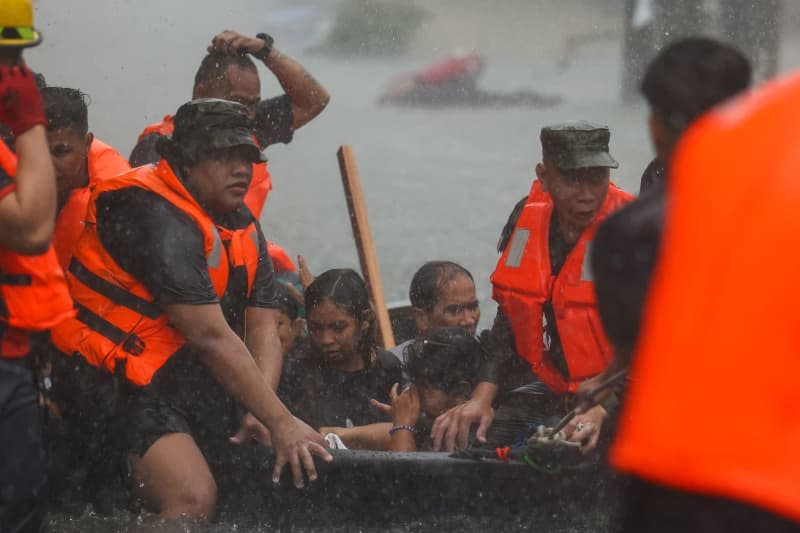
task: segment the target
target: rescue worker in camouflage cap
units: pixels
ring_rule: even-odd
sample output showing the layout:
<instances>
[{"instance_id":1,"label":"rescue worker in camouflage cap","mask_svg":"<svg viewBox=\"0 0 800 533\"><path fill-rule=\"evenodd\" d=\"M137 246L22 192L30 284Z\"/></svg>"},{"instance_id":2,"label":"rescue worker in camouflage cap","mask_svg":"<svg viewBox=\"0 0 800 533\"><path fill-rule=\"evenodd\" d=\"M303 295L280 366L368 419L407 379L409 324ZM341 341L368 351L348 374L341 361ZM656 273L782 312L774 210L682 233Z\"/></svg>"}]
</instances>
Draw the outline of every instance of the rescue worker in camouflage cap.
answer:
<instances>
[{"instance_id":1,"label":"rescue worker in camouflage cap","mask_svg":"<svg viewBox=\"0 0 800 533\"><path fill-rule=\"evenodd\" d=\"M174 121L175 129L171 136L160 138L157 144L157 150L162 157L179 156L195 158L207 151L242 146L248 146L253 148L248 151L253 162L263 161L264 159L254 137L254 124L245 106L236 102L219 99L209 98L193 100L182 105L175 114Z\"/></svg>"},{"instance_id":2,"label":"rescue worker in camouflage cap","mask_svg":"<svg viewBox=\"0 0 800 533\"><path fill-rule=\"evenodd\" d=\"M607 126L597 125L584 121L577 121L543 127L541 131L540 137L544 159L553 163L561 170L572 170L580 168L618 168L618 163L609 152L610 131Z\"/></svg>"},{"instance_id":3,"label":"rescue worker in camouflage cap","mask_svg":"<svg viewBox=\"0 0 800 533\"><path fill-rule=\"evenodd\" d=\"M53 341L60 350L103 370L108 379L126 379L125 428L117 428L126 460L131 466L131 490L151 509L168 518L210 519L214 516L217 494L209 463L227 462L234 448L214 446L238 432L235 442L271 443L277 457L272 479L277 482L285 465L290 462L296 486L304 485L303 469L310 480L317 478L312 454L331 461L323 437L289 412L274 392L281 374L282 354L279 339L280 304L265 236L250 210L242 206L253 174L253 163L262 158L253 136L253 125L244 105L226 100L204 99L188 102L177 110L173 136L159 140L160 161L155 165L146 165L98 184L90 199L86 228L78 244L70 270L74 300L82 311L74 321L53 331ZM248 411L241 420L230 416L239 404Z\"/></svg>"},{"instance_id":4,"label":"rescue worker in camouflage cap","mask_svg":"<svg viewBox=\"0 0 800 533\"><path fill-rule=\"evenodd\" d=\"M466 446L470 427L479 423L477 438L482 441L493 419L493 404L497 395L526 390L535 392L529 400L539 402L542 416L562 416L582 381L601 373L612 359L612 348L603 333L594 297L594 286L587 262L589 246L596 228L603 219L634 198L610 182L610 169L619 167L609 151L609 127L582 121L547 126L541 129L542 161L536 165L536 176L529 193L514 209L502 233L499 245L500 258L492 276L493 298L498 302L498 312L490 334L492 356L482 368L480 380L469 401L436 418L433 429L435 447L449 449ZM597 406L577 417L564 429L570 440L581 443L586 453L596 445L599 427L613 406Z\"/></svg>"}]
</instances>

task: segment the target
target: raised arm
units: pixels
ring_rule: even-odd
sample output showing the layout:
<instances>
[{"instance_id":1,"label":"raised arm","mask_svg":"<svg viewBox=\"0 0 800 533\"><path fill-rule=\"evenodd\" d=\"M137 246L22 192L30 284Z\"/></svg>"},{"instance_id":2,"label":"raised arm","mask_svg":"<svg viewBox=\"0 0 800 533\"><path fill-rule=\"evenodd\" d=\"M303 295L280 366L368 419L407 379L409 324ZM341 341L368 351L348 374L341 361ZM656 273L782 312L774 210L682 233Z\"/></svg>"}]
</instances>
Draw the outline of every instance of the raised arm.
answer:
<instances>
[{"instance_id":1,"label":"raised arm","mask_svg":"<svg viewBox=\"0 0 800 533\"><path fill-rule=\"evenodd\" d=\"M263 62L273 73L284 90L291 100L293 118L292 129L297 130L309 122L321 113L329 102L330 96L326 89L301 65L292 58L273 47Z\"/></svg>"},{"instance_id":2,"label":"raised arm","mask_svg":"<svg viewBox=\"0 0 800 533\"><path fill-rule=\"evenodd\" d=\"M297 130L319 115L329 102L330 96L328 92L303 66L289 56L272 47L271 38L261 38L248 36L232 30L227 30L214 37L207 51L230 54L241 53L248 53L262 60L265 66L272 72L291 101L293 118L292 123L292 130Z\"/></svg>"},{"instance_id":3,"label":"raised arm","mask_svg":"<svg viewBox=\"0 0 800 533\"><path fill-rule=\"evenodd\" d=\"M6 183L0 183L0 195L5 192L0 201L0 246L23 254L39 254L45 252L49 245L54 225L56 205L56 190L54 170L50 157L45 132L46 121L39 93L30 70L21 66L9 67L0 67L0 120L10 128L16 137L17 161L15 173L12 169L0 170L0 177ZM6 161L14 157L4 153ZM4 144L0 149L9 150Z\"/></svg>"}]
</instances>

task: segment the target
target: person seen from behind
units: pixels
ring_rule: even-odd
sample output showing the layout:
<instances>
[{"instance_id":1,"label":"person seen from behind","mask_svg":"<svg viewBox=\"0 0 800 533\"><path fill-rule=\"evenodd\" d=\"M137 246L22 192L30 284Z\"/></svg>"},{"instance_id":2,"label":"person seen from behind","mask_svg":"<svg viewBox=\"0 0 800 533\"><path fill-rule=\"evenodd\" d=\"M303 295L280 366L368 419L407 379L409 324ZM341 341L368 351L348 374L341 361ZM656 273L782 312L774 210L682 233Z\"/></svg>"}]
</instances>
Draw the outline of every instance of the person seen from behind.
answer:
<instances>
[{"instance_id":1,"label":"person seen from behind","mask_svg":"<svg viewBox=\"0 0 800 533\"><path fill-rule=\"evenodd\" d=\"M663 190L672 154L682 135L689 125L708 110L746 90L752 82L752 71L750 63L745 55L733 46L711 38L693 37L676 41L663 49L647 67L640 89L647 102L650 112L648 122L650 137L657 155L642 174L639 195Z\"/></svg>"},{"instance_id":2,"label":"person seen from behind","mask_svg":"<svg viewBox=\"0 0 800 533\"><path fill-rule=\"evenodd\" d=\"M702 533L767 531L776 533L800 531L800 463L797 452L800 419L795 408L800 402L796 378L799 339L797 285L792 281L800 268L797 246L800 200L796 171L800 157L792 132L800 120L800 73L793 72L707 113L688 128L671 158L663 237L635 349L618 432L610 456L612 465L629 477L629 487L622 508L622 532ZM759 278L757 290L743 292L743 281L765 267L768 273ZM734 429L737 439L720 438L720 428Z\"/></svg>"}]
</instances>

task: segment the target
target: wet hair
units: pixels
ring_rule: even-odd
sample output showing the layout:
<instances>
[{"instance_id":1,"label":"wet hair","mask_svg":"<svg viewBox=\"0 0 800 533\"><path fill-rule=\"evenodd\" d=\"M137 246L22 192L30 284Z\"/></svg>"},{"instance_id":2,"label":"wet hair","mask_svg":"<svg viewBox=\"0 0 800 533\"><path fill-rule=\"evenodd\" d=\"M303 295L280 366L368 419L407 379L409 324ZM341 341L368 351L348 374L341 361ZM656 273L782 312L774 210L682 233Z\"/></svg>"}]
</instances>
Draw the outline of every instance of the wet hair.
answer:
<instances>
[{"instance_id":1,"label":"wet hair","mask_svg":"<svg viewBox=\"0 0 800 533\"><path fill-rule=\"evenodd\" d=\"M675 42L663 49L649 65L643 79L641 90L654 114L676 135L681 133L691 122L707 110L746 89L751 83L752 71L750 63L744 54L732 46L710 38L687 38Z\"/></svg>"},{"instance_id":2,"label":"wet hair","mask_svg":"<svg viewBox=\"0 0 800 533\"><path fill-rule=\"evenodd\" d=\"M257 69L255 64L249 56L244 54L239 54L231 55L214 52L206 55L199 66L195 76L194 87L195 92L200 87L218 84L224 79L228 68L234 66L257 73Z\"/></svg>"},{"instance_id":3,"label":"wet hair","mask_svg":"<svg viewBox=\"0 0 800 533\"><path fill-rule=\"evenodd\" d=\"M46 117L48 121L48 130L69 129L80 135L86 135L88 131L88 110L87 95L77 89L62 87L47 86L41 89L41 93Z\"/></svg>"},{"instance_id":4,"label":"wet hair","mask_svg":"<svg viewBox=\"0 0 800 533\"><path fill-rule=\"evenodd\" d=\"M293 321L300 317L300 305L290 293L286 286L282 283L275 283L276 297L276 309L285 314Z\"/></svg>"},{"instance_id":5,"label":"wet hair","mask_svg":"<svg viewBox=\"0 0 800 533\"><path fill-rule=\"evenodd\" d=\"M330 302L346 312L359 323L369 319L369 326L359 339L358 347L365 359L365 367L372 367L377 352L375 319L371 314L372 308L367 287L360 275L351 269L333 269L320 274L307 288L304 295L306 314L309 318L314 308L325 302Z\"/></svg>"},{"instance_id":6,"label":"wet hair","mask_svg":"<svg viewBox=\"0 0 800 533\"><path fill-rule=\"evenodd\" d=\"M448 394L470 391L477 382L479 369L484 360L484 351L480 343L473 335L458 327L445 327L434 330L408 347L405 368L412 383L443 391Z\"/></svg>"},{"instance_id":7,"label":"wet hair","mask_svg":"<svg viewBox=\"0 0 800 533\"><path fill-rule=\"evenodd\" d=\"M605 331L616 349L618 357L629 358L637 342L642 320L643 310L651 279L658 255L662 232L665 202L665 195L655 191L632 202L607 218L598 228L593 241L590 258L598 304L598 308Z\"/></svg>"},{"instance_id":8,"label":"wet hair","mask_svg":"<svg viewBox=\"0 0 800 533\"><path fill-rule=\"evenodd\" d=\"M414 275L410 284L409 297L412 306L430 312L438 302L441 296L441 291L445 285L459 275L465 275L474 282L472 274L459 264L449 261L431 261L424 264Z\"/></svg>"}]
</instances>

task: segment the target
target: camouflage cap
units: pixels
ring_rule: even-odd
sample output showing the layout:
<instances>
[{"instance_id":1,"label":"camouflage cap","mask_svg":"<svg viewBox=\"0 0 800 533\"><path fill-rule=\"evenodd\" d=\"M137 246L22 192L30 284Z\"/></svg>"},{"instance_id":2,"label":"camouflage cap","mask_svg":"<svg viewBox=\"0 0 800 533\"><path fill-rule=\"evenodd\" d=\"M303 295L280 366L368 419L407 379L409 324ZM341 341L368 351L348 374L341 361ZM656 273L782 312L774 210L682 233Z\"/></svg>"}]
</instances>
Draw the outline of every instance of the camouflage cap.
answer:
<instances>
[{"instance_id":1,"label":"camouflage cap","mask_svg":"<svg viewBox=\"0 0 800 533\"><path fill-rule=\"evenodd\" d=\"M208 150L212 150L243 146L253 147L252 158L254 162L264 160L259 147L254 137L254 124L245 107L240 103L219 99L208 98L193 100L182 105L177 111L174 117L174 130L169 143L175 148L185 148L194 147Z\"/></svg>"},{"instance_id":2,"label":"camouflage cap","mask_svg":"<svg viewBox=\"0 0 800 533\"><path fill-rule=\"evenodd\" d=\"M609 146L610 132L607 126L594 124L584 121L577 121L543 127L540 136L542 146L543 158L552 162L560 169L569 170L578 168L595 167L618 168L618 163L609 152Z\"/></svg>"}]
</instances>

